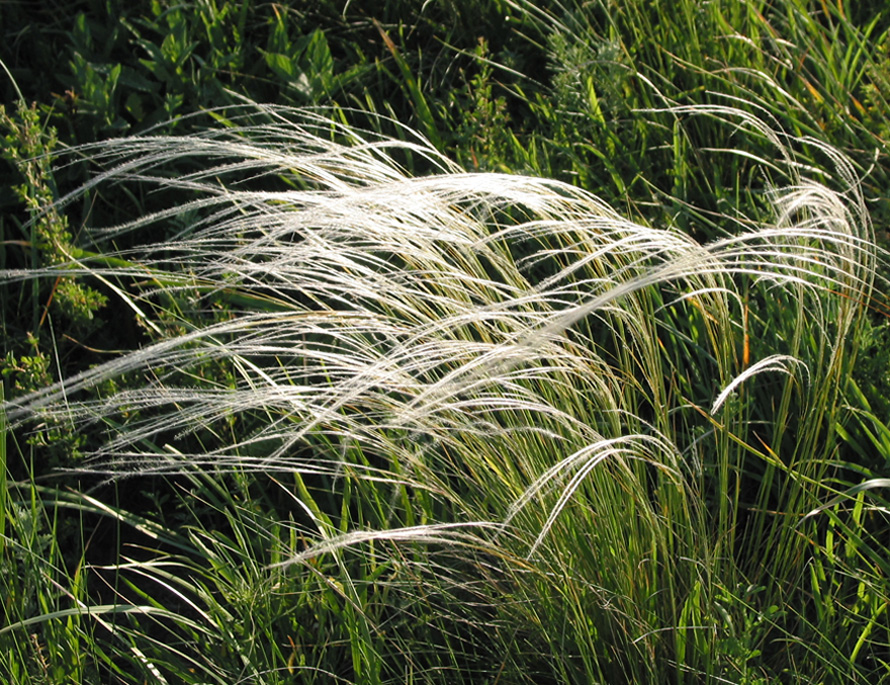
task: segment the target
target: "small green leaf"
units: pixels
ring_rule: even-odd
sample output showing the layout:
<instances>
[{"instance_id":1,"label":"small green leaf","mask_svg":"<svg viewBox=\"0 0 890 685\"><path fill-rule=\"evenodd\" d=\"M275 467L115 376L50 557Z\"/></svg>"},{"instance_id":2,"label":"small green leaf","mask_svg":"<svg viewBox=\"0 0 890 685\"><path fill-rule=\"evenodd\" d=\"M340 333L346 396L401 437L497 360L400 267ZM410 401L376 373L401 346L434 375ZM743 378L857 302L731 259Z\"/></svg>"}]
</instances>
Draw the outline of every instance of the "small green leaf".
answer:
<instances>
[{"instance_id":1,"label":"small green leaf","mask_svg":"<svg viewBox=\"0 0 890 685\"><path fill-rule=\"evenodd\" d=\"M279 76L289 80L293 79L296 71L292 59L285 54L272 52L263 52L267 65Z\"/></svg>"}]
</instances>

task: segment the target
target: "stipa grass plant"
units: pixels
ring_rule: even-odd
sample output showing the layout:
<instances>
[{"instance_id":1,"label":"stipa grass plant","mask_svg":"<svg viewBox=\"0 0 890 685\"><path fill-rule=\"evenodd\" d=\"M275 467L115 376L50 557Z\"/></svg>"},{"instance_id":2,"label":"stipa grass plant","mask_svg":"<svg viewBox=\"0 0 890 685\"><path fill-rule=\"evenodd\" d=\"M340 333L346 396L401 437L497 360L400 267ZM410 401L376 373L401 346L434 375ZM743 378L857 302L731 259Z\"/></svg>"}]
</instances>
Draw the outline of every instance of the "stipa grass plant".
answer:
<instances>
[{"instance_id":1,"label":"stipa grass plant","mask_svg":"<svg viewBox=\"0 0 890 685\"><path fill-rule=\"evenodd\" d=\"M17 431L35 417L52 425L105 425L108 440L94 448L84 467L109 478L176 474L212 506L180 509L188 533L183 555L168 565L151 556L116 564L121 575L136 572L179 596L181 623L167 621L165 631L216 636L218 677L277 683L300 669L359 682L410 681L621 682L873 680L882 673L881 607L887 599L886 577L869 572L855 591L869 600L851 612L847 584L824 572L825 517L806 515L842 494L837 429L861 319L870 299L876 260L869 220L848 162L826 145L777 133L741 111L715 106L682 111L748 128L775 147L775 158L761 161L774 179L772 220L726 218L728 238L702 245L675 229L634 224L579 188L538 178L461 172L418 137L393 141L333 123L319 114L258 106L203 133L183 137L139 136L81 149L106 170L90 184L144 184L171 197L171 209L93 232L95 247L64 266L4 273L6 281L82 273L113 284L118 306L149 321L153 339L145 347L4 404ZM115 240L126 234L146 235L173 217L187 218L175 238L115 251ZM144 623L154 669L175 668ZM824 158L827 172L795 163L795 148ZM136 583L123 599L150 604L151 591ZM108 393L109 382L126 375L146 382ZM409 158L432 173L411 177L398 162ZM866 559L852 554L838 573L858 573ZM184 637L175 649L188 661L199 646Z\"/></svg>"}]
</instances>

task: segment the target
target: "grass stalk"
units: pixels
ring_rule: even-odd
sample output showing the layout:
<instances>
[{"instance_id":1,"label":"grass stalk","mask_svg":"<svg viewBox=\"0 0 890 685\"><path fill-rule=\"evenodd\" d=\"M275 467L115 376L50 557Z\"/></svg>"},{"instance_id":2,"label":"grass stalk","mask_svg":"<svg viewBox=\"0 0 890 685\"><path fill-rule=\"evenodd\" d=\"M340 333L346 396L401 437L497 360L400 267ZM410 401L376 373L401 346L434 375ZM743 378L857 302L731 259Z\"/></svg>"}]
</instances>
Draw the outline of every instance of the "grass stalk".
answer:
<instances>
[{"instance_id":1,"label":"grass stalk","mask_svg":"<svg viewBox=\"0 0 890 685\"><path fill-rule=\"evenodd\" d=\"M0 559L4 555L6 548L6 527L8 496L8 489L7 480L8 476L7 463L7 433L8 429L5 411L5 391L4 384L0 382Z\"/></svg>"}]
</instances>

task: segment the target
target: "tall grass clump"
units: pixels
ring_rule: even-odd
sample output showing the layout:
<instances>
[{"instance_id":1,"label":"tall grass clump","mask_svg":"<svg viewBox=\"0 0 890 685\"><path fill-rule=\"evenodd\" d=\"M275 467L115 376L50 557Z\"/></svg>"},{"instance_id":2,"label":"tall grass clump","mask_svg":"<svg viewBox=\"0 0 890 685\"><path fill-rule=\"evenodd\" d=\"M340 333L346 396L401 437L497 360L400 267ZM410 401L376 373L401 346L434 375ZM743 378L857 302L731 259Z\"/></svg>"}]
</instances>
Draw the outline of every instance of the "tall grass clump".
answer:
<instances>
[{"instance_id":1,"label":"tall grass clump","mask_svg":"<svg viewBox=\"0 0 890 685\"><path fill-rule=\"evenodd\" d=\"M794 0L727 2L653 2L591 3L574 0L556 0L546 3L508 0L518 16L511 26L543 49L547 73L540 75L543 90L526 81L519 87L534 123L522 143L528 154L514 148L516 168L540 169L545 175L569 180L635 212L641 203L648 207L639 214L649 221L682 222L684 229L703 239L720 235L721 224L708 221L711 214L730 215L740 204L736 194L748 187L757 168L745 159L717 160L699 152L721 138L712 120L675 113L652 116L652 108L708 104L733 104L796 135L825 140L851 157L870 197L883 197L887 185L883 161L875 165L875 150L885 151L881 120L883 111L872 95L881 89L880 46L887 40L887 18L856 3ZM769 157L773 154L752 140L744 145L748 152ZM798 159L821 164L801 148ZM881 214L879 202L872 209Z\"/></svg>"},{"instance_id":2,"label":"tall grass clump","mask_svg":"<svg viewBox=\"0 0 890 685\"><path fill-rule=\"evenodd\" d=\"M117 602L166 608L161 620L128 611L127 636L156 674L180 666L194 682L284 682L292 676L390 682L868 682L887 675L886 576L870 544L885 515L864 497L880 487L855 491L839 452L847 381L874 281L876 250L855 175L845 157L822 143L773 130L741 111L715 105L680 112L745 129L775 151L757 188L774 210L769 220L723 216L726 237L703 245L676 229L631 222L585 191L564 183L531 177L462 172L417 136L394 141L334 123L315 113L260 106L221 120L221 126L181 138L149 135L108 141L76 151L104 170L85 189L59 200L55 212L97 187L167 195L170 209L90 232L93 241L66 264L2 273L5 281L76 275L98 284L145 329L146 345L3 404L14 431L53 426L107 435L86 455L82 471L113 480L169 476L179 494L177 520L151 524L106 508L104 512L154 540L97 571L116 573ZM798 150L823 161L823 170L795 162ZM403 168L407 162L430 173L412 177Z\"/></svg>"}]
</instances>

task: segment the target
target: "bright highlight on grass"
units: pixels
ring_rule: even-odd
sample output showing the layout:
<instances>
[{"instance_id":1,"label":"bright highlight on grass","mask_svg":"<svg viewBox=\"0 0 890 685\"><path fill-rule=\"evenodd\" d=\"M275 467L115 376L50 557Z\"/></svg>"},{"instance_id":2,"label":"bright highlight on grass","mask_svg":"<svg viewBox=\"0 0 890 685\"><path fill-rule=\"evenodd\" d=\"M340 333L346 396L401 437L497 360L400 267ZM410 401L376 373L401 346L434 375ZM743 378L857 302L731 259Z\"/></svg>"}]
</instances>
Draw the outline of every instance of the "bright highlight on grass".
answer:
<instances>
[{"instance_id":1,"label":"bright highlight on grass","mask_svg":"<svg viewBox=\"0 0 890 685\"><path fill-rule=\"evenodd\" d=\"M751 116L727 107L684 108L683 115L725 119L773 141L776 157L766 162L775 186L761 189L775 211L771 222L724 217L726 237L703 245L670 226L637 225L574 186L538 178L461 172L418 137L400 143L331 123L319 114L256 106L199 135L114 139L81 151L106 170L87 188L115 183L170 197L168 208L121 226L93 229L98 251L42 273L3 272L5 281L76 274L105 283L147 322L145 347L3 405L13 426L35 418L47 426L105 426L108 440L89 455L84 469L114 477L175 474L219 494L209 505L226 522L224 535L196 521L174 557L119 564L121 576L147 579L182 597L182 618L152 627L222 645L216 656L196 654L186 636L176 649L221 683L235 659L224 612L269 610L259 634L275 645L288 644L280 622L315 620L336 606L338 621L318 632L331 643L300 648L307 677L324 678L330 653L340 650L354 681L663 682L668 671L676 682L761 682L794 668L824 682L870 674L890 635L879 617L888 600L876 566L855 581L868 606L851 604L850 577L866 544L865 521L838 509L803 518L839 494L844 473L837 460L846 382L856 355L857 333L872 294L877 259L869 219L850 166L837 151L768 129ZM243 495L260 482L279 494L279 519L263 518ZM826 171L795 164L795 148L820 148ZM430 175L409 178L397 159L425 160ZM143 377L141 388L114 391L113 381L125 375ZM298 657L281 653L280 678L294 674ZM251 682L280 682L274 674L240 673ZM170 164L194 170L169 175Z\"/></svg>"}]
</instances>

